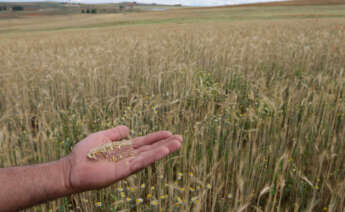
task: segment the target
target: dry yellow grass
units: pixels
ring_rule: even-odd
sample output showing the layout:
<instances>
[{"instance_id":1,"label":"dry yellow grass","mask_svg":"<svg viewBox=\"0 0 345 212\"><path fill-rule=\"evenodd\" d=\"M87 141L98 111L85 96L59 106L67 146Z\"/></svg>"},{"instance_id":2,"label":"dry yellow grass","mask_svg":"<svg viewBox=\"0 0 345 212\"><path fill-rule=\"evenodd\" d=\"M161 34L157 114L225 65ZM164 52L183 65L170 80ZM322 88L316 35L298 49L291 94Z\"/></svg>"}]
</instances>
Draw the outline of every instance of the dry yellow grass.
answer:
<instances>
[{"instance_id":1,"label":"dry yellow grass","mask_svg":"<svg viewBox=\"0 0 345 212\"><path fill-rule=\"evenodd\" d=\"M268 8L264 12L253 9L218 9L187 13L186 10L163 13L151 13L127 16L122 19L132 21L122 25L110 24L116 16L108 15L96 16L96 20L88 20L83 16L72 16L77 19L63 25L64 17L51 17L44 26L38 26L39 20L14 20L20 34L10 31L11 26L4 26L0 40L0 166L4 167L50 161L68 154L74 144L89 133L121 124L129 126L132 130L132 136L137 136L158 130L165 129L184 135L184 143L180 152L132 177L106 189L74 195L30 209L37 211L92 211L96 210L181 211L343 211L345 203L345 145L344 141L345 133L345 35L343 7L327 7L303 8ZM72 28L90 23L93 27Z\"/></svg>"}]
</instances>

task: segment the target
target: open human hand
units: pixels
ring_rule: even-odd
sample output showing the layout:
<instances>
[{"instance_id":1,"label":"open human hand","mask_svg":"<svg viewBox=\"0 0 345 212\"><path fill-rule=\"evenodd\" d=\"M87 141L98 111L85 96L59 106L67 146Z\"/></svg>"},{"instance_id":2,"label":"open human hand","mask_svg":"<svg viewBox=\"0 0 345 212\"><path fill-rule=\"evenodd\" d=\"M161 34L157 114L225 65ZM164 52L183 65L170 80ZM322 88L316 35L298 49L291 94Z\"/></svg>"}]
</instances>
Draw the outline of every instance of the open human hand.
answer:
<instances>
[{"instance_id":1,"label":"open human hand","mask_svg":"<svg viewBox=\"0 0 345 212\"><path fill-rule=\"evenodd\" d=\"M91 134L83 140L76 144L72 151L72 153L66 157L67 163L68 165L65 171L65 178L66 184L71 191L78 192L105 187L118 181L148 166L158 160L179 149L182 141L182 137L178 135L172 135L172 133L168 131L160 131L144 136L132 139L132 145L134 154L130 157L121 159L115 163L111 161L103 160L91 160L87 157L89 151L98 146L111 142L115 142L129 136L129 129L125 126L119 126L114 128Z\"/></svg>"}]
</instances>

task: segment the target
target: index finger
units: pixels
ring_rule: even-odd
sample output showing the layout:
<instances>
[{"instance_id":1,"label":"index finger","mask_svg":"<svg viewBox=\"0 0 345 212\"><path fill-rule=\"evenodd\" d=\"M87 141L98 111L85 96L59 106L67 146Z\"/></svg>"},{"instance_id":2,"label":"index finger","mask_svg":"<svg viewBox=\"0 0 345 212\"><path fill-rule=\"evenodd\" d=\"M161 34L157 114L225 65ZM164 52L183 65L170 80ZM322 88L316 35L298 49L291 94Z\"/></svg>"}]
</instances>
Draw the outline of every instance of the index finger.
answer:
<instances>
[{"instance_id":1,"label":"index finger","mask_svg":"<svg viewBox=\"0 0 345 212\"><path fill-rule=\"evenodd\" d=\"M120 140L129 136L129 129L128 127L123 125L119 125L119 126L99 132L100 133L104 135L107 138L112 141Z\"/></svg>"},{"instance_id":2,"label":"index finger","mask_svg":"<svg viewBox=\"0 0 345 212\"><path fill-rule=\"evenodd\" d=\"M149 145L161 140L165 139L171 136L172 134L171 132L167 131L157 131L159 132L152 133L145 136L138 137L132 140L132 144L134 149L136 149L140 147L145 145Z\"/></svg>"}]
</instances>

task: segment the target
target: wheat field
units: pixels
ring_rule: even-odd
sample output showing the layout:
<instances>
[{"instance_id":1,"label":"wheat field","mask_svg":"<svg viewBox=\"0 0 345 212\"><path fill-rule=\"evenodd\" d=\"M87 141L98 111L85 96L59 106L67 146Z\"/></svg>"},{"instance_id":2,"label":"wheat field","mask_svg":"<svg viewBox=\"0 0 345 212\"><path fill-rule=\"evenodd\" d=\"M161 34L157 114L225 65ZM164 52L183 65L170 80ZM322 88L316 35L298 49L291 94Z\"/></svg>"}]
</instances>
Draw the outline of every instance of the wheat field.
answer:
<instances>
[{"instance_id":1,"label":"wheat field","mask_svg":"<svg viewBox=\"0 0 345 212\"><path fill-rule=\"evenodd\" d=\"M159 130L167 130L183 135L184 142L180 151L133 176L105 189L77 194L28 209L30 211L273 211L344 211L345 198L345 5L331 6L214 8L210 9L186 9L135 14L106 14L92 16L76 15L69 17L26 18L0 21L0 168L46 162L59 159L70 152L73 145L90 133L123 124L131 128L131 136L135 137Z\"/></svg>"}]
</instances>

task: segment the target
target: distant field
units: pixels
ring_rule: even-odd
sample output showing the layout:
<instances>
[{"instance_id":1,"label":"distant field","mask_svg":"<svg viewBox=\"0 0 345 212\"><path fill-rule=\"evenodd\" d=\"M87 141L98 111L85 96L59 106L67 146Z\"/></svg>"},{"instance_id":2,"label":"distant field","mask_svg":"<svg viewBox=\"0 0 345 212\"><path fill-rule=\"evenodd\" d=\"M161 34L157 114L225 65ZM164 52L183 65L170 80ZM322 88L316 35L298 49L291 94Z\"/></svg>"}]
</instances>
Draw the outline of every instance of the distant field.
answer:
<instances>
[{"instance_id":1,"label":"distant field","mask_svg":"<svg viewBox=\"0 0 345 212\"><path fill-rule=\"evenodd\" d=\"M92 132L122 124L129 126L133 137L164 129L183 135L184 143L179 152L130 178L105 189L73 195L35 207L27 211L249 211L345 211L345 39L345 4L329 5L285 6L281 5L204 8L187 8L153 12L102 14L78 14L34 16L0 20L0 167L5 167L45 162L58 159L69 153L74 144ZM143 199L142 203L135 202L139 198Z\"/></svg>"},{"instance_id":2,"label":"distant field","mask_svg":"<svg viewBox=\"0 0 345 212\"><path fill-rule=\"evenodd\" d=\"M117 4L88 4L66 3L44 2L0 2L0 20L24 18L28 18L38 16L61 16L77 14L91 15L100 14L123 14L136 12L155 11L163 11L173 9L184 8L179 5L170 5L148 4L119 3ZM19 7L23 10L12 10L13 7ZM4 10L3 8L7 8Z\"/></svg>"},{"instance_id":3,"label":"distant field","mask_svg":"<svg viewBox=\"0 0 345 212\"><path fill-rule=\"evenodd\" d=\"M205 8L194 9L196 8L138 13L103 14L95 15L83 14L55 15L44 16L44 13L37 17L33 16L26 18L14 19L12 20L0 19L0 35L6 33L14 33L15 36L20 32L33 32L56 31L95 28L103 28L121 26L159 24L185 24L209 22L233 22L244 21L271 20L308 19L321 19L328 18L341 19L345 17L345 4L341 5L335 6L324 5L320 6L292 6L286 7L282 6L266 7L222 7L209 9ZM47 17L43 20L41 16Z\"/></svg>"}]
</instances>

